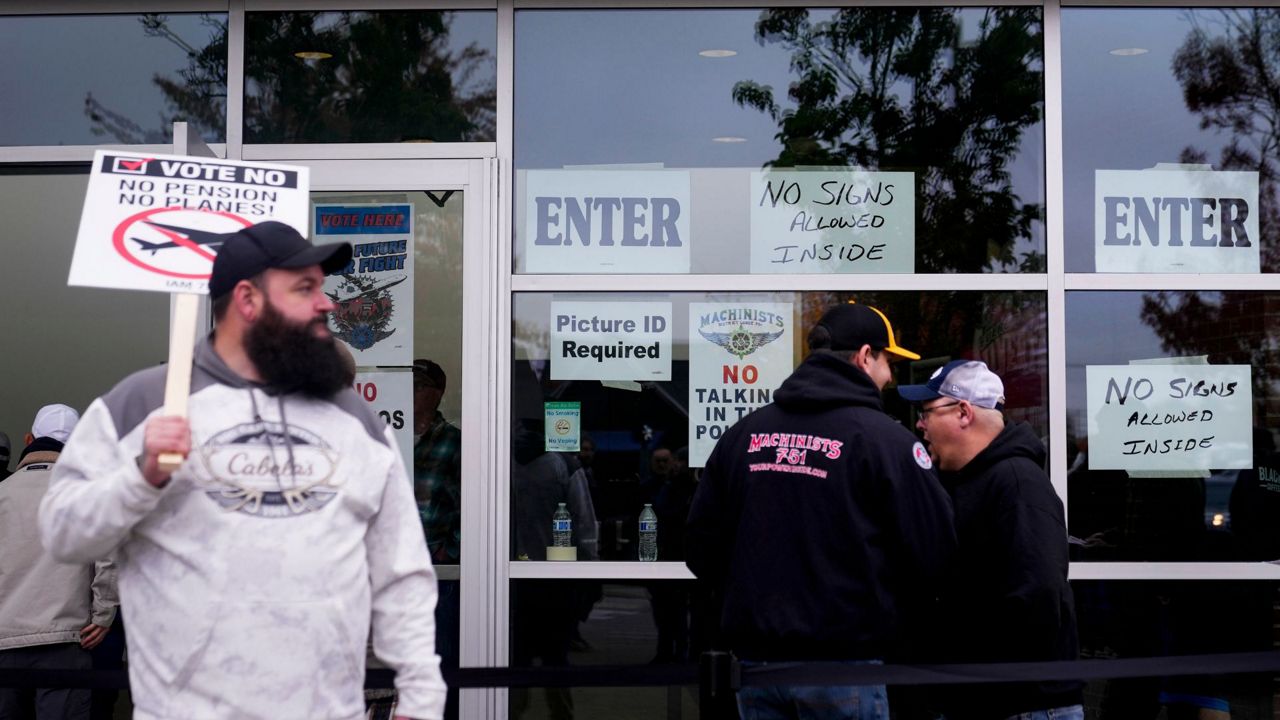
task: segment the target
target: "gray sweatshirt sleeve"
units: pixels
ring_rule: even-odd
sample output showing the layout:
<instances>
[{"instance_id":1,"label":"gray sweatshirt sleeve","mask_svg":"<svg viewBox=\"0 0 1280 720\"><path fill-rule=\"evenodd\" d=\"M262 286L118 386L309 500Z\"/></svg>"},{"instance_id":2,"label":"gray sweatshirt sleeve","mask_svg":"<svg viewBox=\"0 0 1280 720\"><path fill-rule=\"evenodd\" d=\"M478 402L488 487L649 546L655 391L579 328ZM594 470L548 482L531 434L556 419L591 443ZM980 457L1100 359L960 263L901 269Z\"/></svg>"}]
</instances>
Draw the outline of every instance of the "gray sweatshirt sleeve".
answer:
<instances>
[{"instance_id":1,"label":"gray sweatshirt sleeve","mask_svg":"<svg viewBox=\"0 0 1280 720\"><path fill-rule=\"evenodd\" d=\"M136 462L136 452L130 452L116 435L116 427L104 401L100 397L90 405L77 425L53 469L50 487L41 503L39 521L44 547L61 562L87 563L108 557L125 539L136 524L156 507L164 491L146 483Z\"/></svg>"},{"instance_id":2,"label":"gray sweatshirt sleeve","mask_svg":"<svg viewBox=\"0 0 1280 720\"><path fill-rule=\"evenodd\" d=\"M372 597L372 632L374 651L378 658L396 671L396 688L399 692L398 713L419 720L433 720L443 717L446 689L435 648L435 627L434 614L437 598L437 579L429 557L411 486L393 436L388 428L387 432L392 458L379 508L371 520L366 542Z\"/></svg>"}]
</instances>

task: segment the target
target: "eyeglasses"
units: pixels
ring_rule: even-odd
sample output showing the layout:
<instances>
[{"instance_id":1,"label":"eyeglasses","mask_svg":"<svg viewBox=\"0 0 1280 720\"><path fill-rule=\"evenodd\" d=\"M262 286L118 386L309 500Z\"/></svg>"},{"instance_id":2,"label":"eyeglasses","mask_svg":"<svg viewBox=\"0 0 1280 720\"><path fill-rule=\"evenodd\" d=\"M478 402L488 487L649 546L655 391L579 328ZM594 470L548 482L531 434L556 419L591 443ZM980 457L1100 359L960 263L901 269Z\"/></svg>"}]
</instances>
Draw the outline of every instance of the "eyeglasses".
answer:
<instances>
[{"instance_id":1,"label":"eyeglasses","mask_svg":"<svg viewBox=\"0 0 1280 720\"><path fill-rule=\"evenodd\" d=\"M921 407L919 411L919 416L922 421L927 421L930 414L940 410L959 405L962 401L957 401L948 403L927 408Z\"/></svg>"}]
</instances>

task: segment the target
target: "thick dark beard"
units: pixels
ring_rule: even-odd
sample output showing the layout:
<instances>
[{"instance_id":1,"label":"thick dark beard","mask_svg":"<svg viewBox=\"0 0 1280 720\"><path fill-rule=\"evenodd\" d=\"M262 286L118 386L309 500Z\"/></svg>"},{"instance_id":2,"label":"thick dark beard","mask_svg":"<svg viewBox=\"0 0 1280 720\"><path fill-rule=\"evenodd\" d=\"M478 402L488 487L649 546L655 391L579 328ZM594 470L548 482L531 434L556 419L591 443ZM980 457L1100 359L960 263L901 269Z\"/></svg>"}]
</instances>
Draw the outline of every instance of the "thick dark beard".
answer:
<instances>
[{"instance_id":1,"label":"thick dark beard","mask_svg":"<svg viewBox=\"0 0 1280 720\"><path fill-rule=\"evenodd\" d=\"M245 336L245 350L266 385L276 391L288 393L296 392L316 398L327 399L350 384L351 375L332 337L315 337L313 327L327 323L327 317L322 317L305 324L297 324L286 319L268 300L261 316L249 329Z\"/></svg>"}]
</instances>

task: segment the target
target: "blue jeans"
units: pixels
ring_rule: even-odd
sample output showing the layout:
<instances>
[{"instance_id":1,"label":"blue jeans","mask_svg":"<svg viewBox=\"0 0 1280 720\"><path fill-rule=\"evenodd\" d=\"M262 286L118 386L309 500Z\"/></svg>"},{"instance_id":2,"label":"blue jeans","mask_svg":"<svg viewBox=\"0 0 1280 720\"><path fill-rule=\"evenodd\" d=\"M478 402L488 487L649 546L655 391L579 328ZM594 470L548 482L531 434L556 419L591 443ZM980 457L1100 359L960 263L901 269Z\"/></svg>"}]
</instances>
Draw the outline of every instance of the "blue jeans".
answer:
<instances>
[{"instance_id":1,"label":"blue jeans","mask_svg":"<svg viewBox=\"0 0 1280 720\"><path fill-rule=\"evenodd\" d=\"M868 686L751 686L741 688L737 694L737 704L742 720L890 720L885 685ZM746 668L766 664L743 661L742 666Z\"/></svg>"},{"instance_id":2,"label":"blue jeans","mask_svg":"<svg viewBox=\"0 0 1280 720\"><path fill-rule=\"evenodd\" d=\"M1010 717L1005 720L1084 720L1084 713L1082 705L1069 706L1021 713Z\"/></svg>"}]
</instances>

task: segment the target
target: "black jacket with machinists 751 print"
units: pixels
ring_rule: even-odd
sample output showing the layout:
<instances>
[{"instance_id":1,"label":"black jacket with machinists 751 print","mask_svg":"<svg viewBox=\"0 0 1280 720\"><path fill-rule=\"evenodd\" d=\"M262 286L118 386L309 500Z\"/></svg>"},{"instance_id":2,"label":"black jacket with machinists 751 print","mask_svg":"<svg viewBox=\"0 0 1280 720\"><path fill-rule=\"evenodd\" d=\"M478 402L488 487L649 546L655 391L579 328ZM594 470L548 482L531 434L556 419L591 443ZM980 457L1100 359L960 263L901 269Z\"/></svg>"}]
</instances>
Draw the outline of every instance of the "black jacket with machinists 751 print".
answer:
<instances>
[{"instance_id":1,"label":"black jacket with machinists 751 print","mask_svg":"<svg viewBox=\"0 0 1280 720\"><path fill-rule=\"evenodd\" d=\"M713 584L723 599L721 619L722 643L747 660L819 660L884 658L893 651L902 609L932 599L956 545L951 506L918 439L883 412L880 392L866 373L834 355L818 353L809 356L774 394L773 402L742 419L725 433L707 461L688 517L688 565L696 576Z\"/></svg>"}]
</instances>

